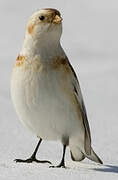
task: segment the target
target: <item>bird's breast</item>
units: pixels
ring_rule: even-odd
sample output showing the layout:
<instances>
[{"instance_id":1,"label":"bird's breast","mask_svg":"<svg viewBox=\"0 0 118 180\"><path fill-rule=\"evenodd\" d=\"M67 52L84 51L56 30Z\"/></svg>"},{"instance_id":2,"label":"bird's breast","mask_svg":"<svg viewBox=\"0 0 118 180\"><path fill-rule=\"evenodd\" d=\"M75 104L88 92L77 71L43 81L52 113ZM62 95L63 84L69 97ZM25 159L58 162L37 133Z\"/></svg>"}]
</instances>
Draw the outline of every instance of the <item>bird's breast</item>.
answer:
<instances>
[{"instance_id":1,"label":"bird's breast","mask_svg":"<svg viewBox=\"0 0 118 180\"><path fill-rule=\"evenodd\" d=\"M39 131L42 135L52 137L55 131L57 135L63 134L63 132L68 133L69 129L70 129L72 120L68 120L74 118L78 115L75 111L76 108L73 108L73 105L76 104L75 97L74 99L72 88L72 84L70 81L69 71L68 67L63 60L63 65L60 66L57 62L51 65L44 65L36 62L36 64L24 65L20 67L15 66L13 70L11 84L11 93L14 104L18 115L21 121L27 126L34 132L38 135Z\"/></svg>"}]
</instances>

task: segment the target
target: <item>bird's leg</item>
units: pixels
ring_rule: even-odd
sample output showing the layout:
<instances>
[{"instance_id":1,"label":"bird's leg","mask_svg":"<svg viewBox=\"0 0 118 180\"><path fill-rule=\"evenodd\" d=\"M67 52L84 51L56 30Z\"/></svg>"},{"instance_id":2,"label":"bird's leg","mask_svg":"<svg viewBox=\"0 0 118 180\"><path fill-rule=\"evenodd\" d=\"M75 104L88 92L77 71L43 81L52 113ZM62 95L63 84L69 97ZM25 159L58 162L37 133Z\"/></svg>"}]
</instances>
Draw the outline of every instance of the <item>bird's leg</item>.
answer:
<instances>
[{"instance_id":1,"label":"bird's leg","mask_svg":"<svg viewBox=\"0 0 118 180\"><path fill-rule=\"evenodd\" d=\"M59 165L55 166L50 166L50 168L58 168L63 167L61 168L66 168L65 163L65 155L66 149L66 145L63 145L63 154L62 159Z\"/></svg>"},{"instance_id":2,"label":"bird's leg","mask_svg":"<svg viewBox=\"0 0 118 180\"><path fill-rule=\"evenodd\" d=\"M36 154L41 143L42 139L40 139L33 153L30 158L26 159L27 160L19 159L15 159L16 162L27 163L37 162L38 163L50 163L51 165L51 162L46 160L37 160L36 158Z\"/></svg>"}]
</instances>

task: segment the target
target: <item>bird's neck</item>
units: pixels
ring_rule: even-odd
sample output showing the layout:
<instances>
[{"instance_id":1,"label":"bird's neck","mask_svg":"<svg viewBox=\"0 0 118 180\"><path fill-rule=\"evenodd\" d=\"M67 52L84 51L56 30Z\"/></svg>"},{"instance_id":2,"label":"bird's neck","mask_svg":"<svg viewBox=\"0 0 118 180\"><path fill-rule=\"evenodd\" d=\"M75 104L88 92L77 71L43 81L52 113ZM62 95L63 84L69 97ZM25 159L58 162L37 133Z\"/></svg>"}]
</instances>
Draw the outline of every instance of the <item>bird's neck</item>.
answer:
<instances>
[{"instance_id":1,"label":"bird's neck","mask_svg":"<svg viewBox=\"0 0 118 180\"><path fill-rule=\"evenodd\" d=\"M48 35L48 37L45 36L41 38L36 38L29 35L26 35L21 52L21 53L23 56L27 56L31 58L32 59L34 59L35 56L39 56L41 61L53 60L54 58L58 56L59 58L59 56L64 57L65 55L65 54L60 44L60 40L58 40L54 38L53 38Z\"/></svg>"}]
</instances>

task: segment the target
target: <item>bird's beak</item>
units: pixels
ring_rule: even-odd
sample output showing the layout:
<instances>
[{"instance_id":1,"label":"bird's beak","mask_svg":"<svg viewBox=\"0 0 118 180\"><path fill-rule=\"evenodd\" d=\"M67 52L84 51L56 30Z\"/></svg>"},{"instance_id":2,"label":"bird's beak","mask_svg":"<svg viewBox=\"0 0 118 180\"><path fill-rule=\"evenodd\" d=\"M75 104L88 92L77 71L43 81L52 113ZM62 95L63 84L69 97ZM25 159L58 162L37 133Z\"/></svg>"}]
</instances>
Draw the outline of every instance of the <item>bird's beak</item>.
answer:
<instances>
[{"instance_id":1,"label":"bird's beak","mask_svg":"<svg viewBox=\"0 0 118 180\"><path fill-rule=\"evenodd\" d=\"M62 22L62 18L58 15L56 15L53 20L53 23L56 24L60 24Z\"/></svg>"}]
</instances>

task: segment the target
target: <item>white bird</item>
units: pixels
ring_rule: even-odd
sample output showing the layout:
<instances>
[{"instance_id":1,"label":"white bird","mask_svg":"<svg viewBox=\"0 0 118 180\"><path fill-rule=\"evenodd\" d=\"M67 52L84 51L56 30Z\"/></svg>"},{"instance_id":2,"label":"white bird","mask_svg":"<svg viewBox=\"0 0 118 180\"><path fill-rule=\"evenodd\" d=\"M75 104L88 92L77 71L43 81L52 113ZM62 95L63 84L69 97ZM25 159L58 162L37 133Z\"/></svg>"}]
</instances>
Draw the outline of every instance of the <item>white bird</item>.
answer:
<instances>
[{"instance_id":1,"label":"white bird","mask_svg":"<svg viewBox=\"0 0 118 180\"><path fill-rule=\"evenodd\" d=\"M88 123L86 111L83 100L82 95L77 77L62 47L60 43L60 39L62 32L62 19L59 11L55 9L46 8L46 9L38 10L31 16L27 24L25 37L24 41L23 46L16 60L15 64L13 68L11 82L11 94L14 105L18 116L22 123L27 127L40 139L36 148L34 152L31 157L25 160L17 159L16 158L16 162L50 162L48 161L40 161L36 159L36 154L39 146L42 140L58 140L62 142L63 146L63 156L61 162L57 167L65 167L65 155L66 147L69 146L71 154L72 160L77 161L81 161L86 157L98 163L103 163L97 155L96 155L91 146L91 138L89 125Z\"/></svg>"}]
</instances>

